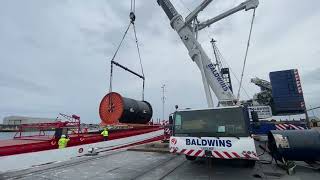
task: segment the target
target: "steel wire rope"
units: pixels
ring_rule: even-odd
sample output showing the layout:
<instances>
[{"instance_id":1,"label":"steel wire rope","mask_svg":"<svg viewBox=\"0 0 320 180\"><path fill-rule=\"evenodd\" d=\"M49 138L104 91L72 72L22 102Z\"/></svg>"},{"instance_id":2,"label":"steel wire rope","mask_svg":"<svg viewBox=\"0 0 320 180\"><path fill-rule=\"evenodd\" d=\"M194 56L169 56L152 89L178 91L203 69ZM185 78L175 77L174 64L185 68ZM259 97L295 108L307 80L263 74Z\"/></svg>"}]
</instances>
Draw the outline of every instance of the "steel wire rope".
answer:
<instances>
[{"instance_id":1,"label":"steel wire rope","mask_svg":"<svg viewBox=\"0 0 320 180\"><path fill-rule=\"evenodd\" d=\"M126 36L131 25L131 22L130 22L126 29L126 30L116 50L111 60L111 62L114 60L124 40ZM111 63L110 78L109 92L112 92L112 85L113 69L113 63Z\"/></svg>"},{"instance_id":2,"label":"steel wire rope","mask_svg":"<svg viewBox=\"0 0 320 180\"><path fill-rule=\"evenodd\" d=\"M132 23L133 25L133 27L135 39L137 50L140 64L142 76L143 76L143 85L142 96L142 100L144 100L144 96L145 82L145 78L142 62L141 55L139 46L138 39L136 33L136 28L134 23Z\"/></svg>"},{"instance_id":3,"label":"steel wire rope","mask_svg":"<svg viewBox=\"0 0 320 180\"><path fill-rule=\"evenodd\" d=\"M139 46L139 42L137 37L137 33L135 23L134 23L136 18L135 15L135 0L131 0L131 10L130 14L131 24L133 25L133 29L134 33L135 41L137 49L139 60L141 71L143 77L142 94L142 101L144 101L144 97L145 83L145 76L143 68L141 55Z\"/></svg>"},{"instance_id":4,"label":"steel wire rope","mask_svg":"<svg viewBox=\"0 0 320 180\"><path fill-rule=\"evenodd\" d=\"M240 83L237 95L237 99L241 98L240 97L240 92L242 85L243 77L245 69L247 58L248 53L251 39L252 32L254 20L255 18L255 13L256 9L254 9L253 13L250 27L249 36L248 38L246 50L244 59L242 71L240 81Z\"/></svg>"},{"instance_id":5,"label":"steel wire rope","mask_svg":"<svg viewBox=\"0 0 320 180\"><path fill-rule=\"evenodd\" d=\"M130 22L115 52L111 60L110 74L110 78L109 93L112 92L112 88L113 72L113 63L112 63L114 60L129 30L131 25L133 26L134 35L135 37L135 41L137 49L140 65L142 73L143 78L142 96L142 100L144 100L145 79L145 77L142 62L140 50L136 33L136 28L134 23L136 18L135 13L135 0L131 0L130 11L129 18L130 16ZM110 103L110 108L112 104L111 100L109 100L109 101Z\"/></svg>"},{"instance_id":6,"label":"steel wire rope","mask_svg":"<svg viewBox=\"0 0 320 180\"><path fill-rule=\"evenodd\" d=\"M222 61L220 61L222 65L223 66L224 66L223 64L223 60L228 68L229 67L230 70L232 74L235 78L239 84L240 84L240 83L239 79L235 73L229 65L225 59L222 55L220 51L219 50L218 48L217 51L219 55L220 56ZM190 12L191 12L191 11L184 2L183 0L179 0L182 5ZM241 86L242 89L245 93L248 99L250 99L250 97L248 93L245 88ZM204 30L207 34L208 38L211 39L211 37L209 36L211 36L207 29L204 29Z\"/></svg>"},{"instance_id":7,"label":"steel wire rope","mask_svg":"<svg viewBox=\"0 0 320 180\"><path fill-rule=\"evenodd\" d=\"M236 74L228 63L226 59L222 56L222 54L218 48L216 48L216 49L218 53L218 55L221 59L220 61L223 67L229 67L230 70L232 74L235 78L240 85L240 83L239 79ZM210 35L214 33L210 32L206 29L203 30L206 32L209 39L212 39L212 35ZM241 87L242 89L245 93L248 99L250 99L250 97L248 93L244 87ZM214 51L213 53L213 58L214 56Z\"/></svg>"},{"instance_id":8,"label":"steel wire rope","mask_svg":"<svg viewBox=\"0 0 320 180\"><path fill-rule=\"evenodd\" d=\"M131 5L130 12L131 12L135 13L135 0L131 0Z\"/></svg>"}]
</instances>

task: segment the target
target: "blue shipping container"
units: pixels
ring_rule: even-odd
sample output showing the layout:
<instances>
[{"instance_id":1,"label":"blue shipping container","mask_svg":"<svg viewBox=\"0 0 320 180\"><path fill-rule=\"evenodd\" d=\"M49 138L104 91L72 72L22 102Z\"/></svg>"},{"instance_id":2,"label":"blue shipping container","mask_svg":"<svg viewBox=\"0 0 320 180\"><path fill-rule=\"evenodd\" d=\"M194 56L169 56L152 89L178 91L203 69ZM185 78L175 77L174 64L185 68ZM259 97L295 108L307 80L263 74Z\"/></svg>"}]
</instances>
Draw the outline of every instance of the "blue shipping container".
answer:
<instances>
[{"instance_id":1,"label":"blue shipping container","mask_svg":"<svg viewBox=\"0 0 320 180\"><path fill-rule=\"evenodd\" d=\"M292 69L290 70L278 71L274 72L270 72L269 76L272 88L273 106L273 112L276 114L300 113L302 113L305 111L305 104L299 75L297 70L296 69Z\"/></svg>"}]
</instances>

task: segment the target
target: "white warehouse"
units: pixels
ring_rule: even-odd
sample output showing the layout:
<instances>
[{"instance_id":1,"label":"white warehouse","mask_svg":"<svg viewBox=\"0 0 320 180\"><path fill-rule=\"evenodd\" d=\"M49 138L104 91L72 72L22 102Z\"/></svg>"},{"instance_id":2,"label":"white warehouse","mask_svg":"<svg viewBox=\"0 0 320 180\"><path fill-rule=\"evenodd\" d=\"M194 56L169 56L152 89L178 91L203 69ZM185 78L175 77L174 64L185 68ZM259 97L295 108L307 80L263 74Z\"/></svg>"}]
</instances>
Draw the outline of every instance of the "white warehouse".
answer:
<instances>
[{"instance_id":1,"label":"white warehouse","mask_svg":"<svg viewBox=\"0 0 320 180\"><path fill-rule=\"evenodd\" d=\"M57 121L55 120L57 119L43 118L32 117L18 116L8 116L3 119L3 124L6 125L16 125L25 124L42 123L49 123Z\"/></svg>"}]
</instances>

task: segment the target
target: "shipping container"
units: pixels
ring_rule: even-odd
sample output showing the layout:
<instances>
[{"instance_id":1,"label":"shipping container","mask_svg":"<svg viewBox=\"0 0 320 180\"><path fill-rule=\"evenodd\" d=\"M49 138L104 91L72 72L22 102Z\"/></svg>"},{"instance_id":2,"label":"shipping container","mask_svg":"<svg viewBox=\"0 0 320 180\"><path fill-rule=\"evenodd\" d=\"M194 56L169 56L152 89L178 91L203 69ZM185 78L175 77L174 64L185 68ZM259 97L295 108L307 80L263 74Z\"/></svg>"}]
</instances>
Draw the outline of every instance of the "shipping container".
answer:
<instances>
[{"instance_id":1,"label":"shipping container","mask_svg":"<svg viewBox=\"0 0 320 180\"><path fill-rule=\"evenodd\" d=\"M278 71L272 72L271 71L269 75L272 88L273 106L272 108L273 110L274 115L288 114L293 113L291 114L296 114L303 113L305 110L305 104L299 75L298 70L294 69L290 70Z\"/></svg>"}]
</instances>

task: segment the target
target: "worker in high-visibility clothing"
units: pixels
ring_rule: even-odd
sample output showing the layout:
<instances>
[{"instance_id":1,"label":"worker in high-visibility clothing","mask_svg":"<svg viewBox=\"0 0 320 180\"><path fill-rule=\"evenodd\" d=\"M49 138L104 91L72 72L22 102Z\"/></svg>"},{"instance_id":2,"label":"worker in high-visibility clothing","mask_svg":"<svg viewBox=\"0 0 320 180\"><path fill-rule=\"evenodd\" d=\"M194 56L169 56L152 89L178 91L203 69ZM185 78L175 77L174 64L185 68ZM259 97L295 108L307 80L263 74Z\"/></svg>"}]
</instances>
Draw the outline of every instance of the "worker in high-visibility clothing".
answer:
<instances>
[{"instance_id":1,"label":"worker in high-visibility clothing","mask_svg":"<svg viewBox=\"0 0 320 180\"><path fill-rule=\"evenodd\" d=\"M67 147L67 145L70 140L69 138L66 138L66 135L61 135L61 137L58 142L59 148L59 149L63 149L63 148Z\"/></svg>"},{"instance_id":2,"label":"worker in high-visibility clothing","mask_svg":"<svg viewBox=\"0 0 320 180\"><path fill-rule=\"evenodd\" d=\"M103 137L104 141L107 141L108 139L109 133L107 128L103 128L105 129L101 132L101 134Z\"/></svg>"}]
</instances>

